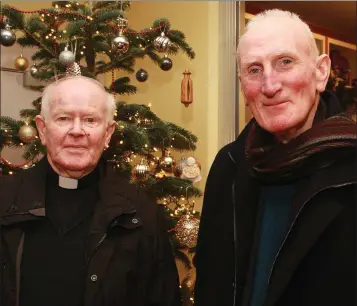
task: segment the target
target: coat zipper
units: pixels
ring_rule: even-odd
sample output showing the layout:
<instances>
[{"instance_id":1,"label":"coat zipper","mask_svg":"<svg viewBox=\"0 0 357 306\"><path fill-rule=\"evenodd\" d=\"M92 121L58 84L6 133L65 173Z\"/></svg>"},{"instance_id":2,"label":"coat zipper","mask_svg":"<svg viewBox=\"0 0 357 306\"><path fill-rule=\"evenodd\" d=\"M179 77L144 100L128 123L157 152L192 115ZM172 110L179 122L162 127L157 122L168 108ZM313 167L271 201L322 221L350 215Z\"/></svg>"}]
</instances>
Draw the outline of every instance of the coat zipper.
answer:
<instances>
[{"instance_id":1,"label":"coat zipper","mask_svg":"<svg viewBox=\"0 0 357 306\"><path fill-rule=\"evenodd\" d=\"M234 260L234 274L233 293L233 302L232 306L235 306L236 304L237 283L237 266L238 246L237 240L236 225L236 210L235 205L236 207L235 196L235 180L234 180L232 185L232 189L233 213L233 227L234 233L233 231L234 245L234 255L235 253Z\"/></svg>"},{"instance_id":2,"label":"coat zipper","mask_svg":"<svg viewBox=\"0 0 357 306\"><path fill-rule=\"evenodd\" d=\"M346 183L334 185L323 188L320 189L310 196L303 204L299 210L290 227L281 245L280 246L278 251L276 255L272 266L270 272L268 280L268 284L270 284L271 280L272 273L274 269L275 264L278 257L293 227L296 222L296 221L302 210L305 206L307 202L308 202L318 193L324 190L332 188L336 188L354 184L355 182L353 181L351 181Z\"/></svg>"},{"instance_id":3,"label":"coat zipper","mask_svg":"<svg viewBox=\"0 0 357 306\"><path fill-rule=\"evenodd\" d=\"M85 264L85 268L86 267L88 266L90 261L96 252L100 247L104 241L107 237L108 233L108 231L107 231L100 240L95 247L88 258ZM132 212L129 213L134 213L137 211L135 210L132 211ZM111 224L111 227L113 227L113 224ZM113 223L113 220L112 221Z\"/></svg>"},{"instance_id":4,"label":"coat zipper","mask_svg":"<svg viewBox=\"0 0 357 306\"><path fill-rule=\"evenodd\" d=\"M236 211L235 190L235 185L236 181L234 178L232 186L232 196L233 216L233 229L234 249L234 272L233 293L233 302L232 306L236 305L237 285L237 268L238 262L237 264L238 248L237 236L236 225ZM236 166L236 163L229 151L228 154L230 158Z\"/></svg>"},{"instance_id":5,"label":"coat zipper","mask_svg":"<svg viewBox=\"0 0 357 306\"><path fill-rule=\"evenodd\" d=\"M100 247L106 238L107 237L107 233L105 233L98 243L93 250L87 260L85 265L86 267L88 266L90 261L96 252Z\"/></svg>"}]
</instances>

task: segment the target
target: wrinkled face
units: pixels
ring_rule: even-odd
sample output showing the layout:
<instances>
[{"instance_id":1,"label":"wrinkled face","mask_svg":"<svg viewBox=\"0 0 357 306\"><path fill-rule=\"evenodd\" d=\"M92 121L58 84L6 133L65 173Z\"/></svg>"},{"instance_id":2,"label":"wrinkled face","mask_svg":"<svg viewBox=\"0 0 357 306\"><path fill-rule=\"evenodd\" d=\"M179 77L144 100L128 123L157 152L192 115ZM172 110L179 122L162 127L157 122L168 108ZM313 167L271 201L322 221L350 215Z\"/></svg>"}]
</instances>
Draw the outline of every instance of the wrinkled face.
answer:
<instances>
[{"instance_id":1,"label":"wrinkled face","mask_svg":"<svg viewBox=\"0 0 357 306\"><path fill-rule=\"evenodd\" d=\"M324 90L326 85L324 71L321 75L321 67L326 70L326 55L315 59L310 54L308 37L300 27L291 22L280 23L269 21L271 22L251 28L241 40L239 49L240 59L240 78L242 90L247 104L258 123L262 128L276 135L297 134L311 127L318 101L318 93Z\"/></svg>"},{"instance_id":2,"label":"wrinkled face","mask_svg":"<svg viewBox=\"0 0 357 306\"><path fill-rule=\"evenodd\" d=\"M63 176L75 178L79 178L89 173L95 168L104 149L109 143L112 134L114 130L114 122L107 122L107 94L99 86L88 80L82 79L69 79L61 82L52 89L49 110L46 118L37 115L36 122L42 144L47 147L47 156L50 163L56 172Z\"/></svg>"}]
</instances>

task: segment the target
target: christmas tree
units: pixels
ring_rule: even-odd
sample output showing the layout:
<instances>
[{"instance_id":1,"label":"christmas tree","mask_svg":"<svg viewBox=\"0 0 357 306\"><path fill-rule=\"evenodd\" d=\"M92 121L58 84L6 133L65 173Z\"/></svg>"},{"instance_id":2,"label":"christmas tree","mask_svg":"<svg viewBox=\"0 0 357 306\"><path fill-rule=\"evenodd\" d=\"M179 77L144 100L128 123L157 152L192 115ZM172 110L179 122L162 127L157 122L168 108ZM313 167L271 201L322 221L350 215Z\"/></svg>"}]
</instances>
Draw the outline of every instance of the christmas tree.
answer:
<instances>
[{"instance_id":1,"label":"christmas tree","mask_svg":"<svg viewBox=\"0 0 357 306\"><path fill-rule=\"evenodd\" d=\"M186 41L184 33L171 28L170 21L164 18L155 20L150 28L137 31L130 28L125 15L131 4L127 1L93 1L83 4L73 1L58 1L52 3L52 7L36 11L25 12L11 6L3 5L0 12L1 20L1 45L10 48L16 41L20 46L36 48L31 60L36 63L31 65L28 70L33 78L47 83L62 74L81 74L88 77L97 78L106 73L112 73L112 82L105 90L115 95L117 103L115 118L117 125L109 148L104 153L104 157L133 182L143 188L161 204L167 216L168 228L176 258L185 264L187 268L191 268L190 256L194 251L198 227L198 213L194 211L192 198L201 196L201 191L192 184L200 179L200 164L193 158L182 158L176 162L170 151L192 151L196 149L197 136L173 123L163 121L152 111L148 105L130 104L120 101L120 95L136 93L136 87L131 84L128 75L135 73L137 80L144 83L149 73L141 69L135 71L135 59L148 57L165 71L170 70L172 62L168 56L183 53L191 59L195 58L195 53ZM15 165L0 156L0 175L10 175L33 166L46 152L37 135L34 119L41 111L41 97L32 102L33 108L20 110L21 121L6 116L0 117L0 152L5 146L15 148L21 146L24 150L23 158L27 161L21 165ZM183 286L184 305L192 305L192 279L186 277ZM15 63L17 69L24 71L28 68L28 61L21 56ZM113 71L118 71L121 76L115 80ZM15 31L22 32L23 36L16 38ZM42 91L44 86L40 85L35 89Z\"/></svg>"}]
</instances>

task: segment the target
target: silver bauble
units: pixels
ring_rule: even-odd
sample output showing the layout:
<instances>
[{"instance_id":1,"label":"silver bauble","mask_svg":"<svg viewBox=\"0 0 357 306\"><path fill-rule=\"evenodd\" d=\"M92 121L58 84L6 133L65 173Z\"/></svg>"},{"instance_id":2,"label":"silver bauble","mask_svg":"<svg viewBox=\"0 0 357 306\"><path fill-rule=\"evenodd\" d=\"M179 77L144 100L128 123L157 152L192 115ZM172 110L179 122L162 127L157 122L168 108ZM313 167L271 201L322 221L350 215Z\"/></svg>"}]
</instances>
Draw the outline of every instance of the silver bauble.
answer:
<instances>
[{"instance_id":1,"label":"silver bauble","mask_svg":"<svg viewBox=\"0 0 357 306\"><path fill-rule=\"evenodd\" d=\"M147 71L143 69L139 69L136 73L136 79L140 82L144 82L148 79L148 75L149 76Z\"/></svg>"},{"instance_id":2,"label":"silver bauble","mask_svg":"<svg viewBox=\"0 0 357 306\"><path fill-rule=\"evenodd\" d=\"M161 69L165 71L167 71L171 69L173 65L173 63L171 59L166 56L164 58L160 60L159 64Z\"/></svg>"},{"instance_id":3,"label":"silver bauble","mask_svg":"<svg viewBox=\"0 0 357 306\"><path fill-rule=\"evenodd\" d=\"M154 41L154 47L157 51L162 52L167 52L171 44L171 43L170 39L166 36L164 32L162 32L160 36L157 37Z\"/></svg>"},{"instance_id":4,"label":"silver bauble","mask_svg":"<svg viewBox=\"0 0 357 306\"><path fill-rule=\"evenodd\" d=\"M5 47L12 46L16 41L16 36L14 32L10 30L10 28L8 24L7 26L6 24L5 29L1 29L0 37L0 41L2 46L7 46Z\"/></svg>"},{"instance_id":5,"label":"silver bauble","mask_svg":"<svg viewBox=\"0 0 357 306\"><path fill-rule=\"evenodd\" d=\"M35 64L31 66L29 70L31 75L32 77L33 75L33 77L37 75L38 71L39 71L37 66Z\"/></svg>"},{"instance_id":6,"label":"silver bauble","mask_svg":"<svg viewBox=\"0 0 357 306\"><path fill-rule=\"evenodd\" d=\"M73 64L75 61L75 57L74 53L68 50L68 47L65 47L65 50L61 52L59 56L59 60L60 64L66 67L73 65Z\"/></svg>"},{"instance_id":7,"label":"silver bauble","mask_svg":"<svg viewBox=\"0 0 357 306\"><path fill-rule=\"evenodd\" d=\"M122 53L126 53L129 49L129 42L127 38L121 33L119 33L119 35L113 39L112 46L112 48L116 51L118 51Z\"/></svg>"}]
</instances>

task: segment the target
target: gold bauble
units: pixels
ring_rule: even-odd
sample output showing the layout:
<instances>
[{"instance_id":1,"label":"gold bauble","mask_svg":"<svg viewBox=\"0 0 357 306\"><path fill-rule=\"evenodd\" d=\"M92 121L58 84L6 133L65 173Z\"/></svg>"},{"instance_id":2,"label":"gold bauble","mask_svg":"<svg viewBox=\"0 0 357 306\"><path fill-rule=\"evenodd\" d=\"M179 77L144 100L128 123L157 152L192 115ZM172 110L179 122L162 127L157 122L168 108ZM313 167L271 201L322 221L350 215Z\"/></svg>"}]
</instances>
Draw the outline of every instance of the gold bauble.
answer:
<instances>
[{"instance_id":1,"label":"gold bauble","mask_svg":"<svg viewBox=\"0 0 357 306\"><path fill-rule=\"evenodd\" d=\"M145 181L149 178L150 173L150 169L148 165L145 163L143 159L142 159L140 163L135 166L132 173L135 180L140 182Z\"/></svg>"},{"instance_id":2,"label":"gold bauble","mask_svg":"<svg viewBox=\"0 0 357 306\"><path fill-rule=\"evenodd\" d=\"M14 60L14 65L17 70L24 71L28 68L29 64L29 60L28 62L27 58L23 57L22 53L21 55Z\"/></svg>"},{"instance_id":3,"label":"gold bauble","mask_svg":"<svg viewBox=\"0 0 357 306\"><path fill-rule=\"evenodd\" d=\"M176 162L174 158L171 156L169 151L165 151L164 155L160 158L159 163L159 167L160 169L165 171L169 173L173 173Z\"/></svg>"},{"instance_id":4,"label":"gold bauble","mask_svg":"<svg viewBox=\"0 0 357 306\"><path fill-rule=\"evenodd\" d=\"M177 223L175 227L175 236L179 243L183 246L188 248L192 248L196 246L199 227L200 221L196 218L191 215L187 215L183 216Z\"/></svg>"},{"instance_id":5,"label":"gold bauble","mask_svg":"<svg viewBox=\"0 0 357 306\"><path fill-rule=\"evenodd\" d=\"M33 126L26 124L19 129L19 137L23 142L28 143L36 139L37 133L37 131Z\"/></svg>"}]
</instances>

